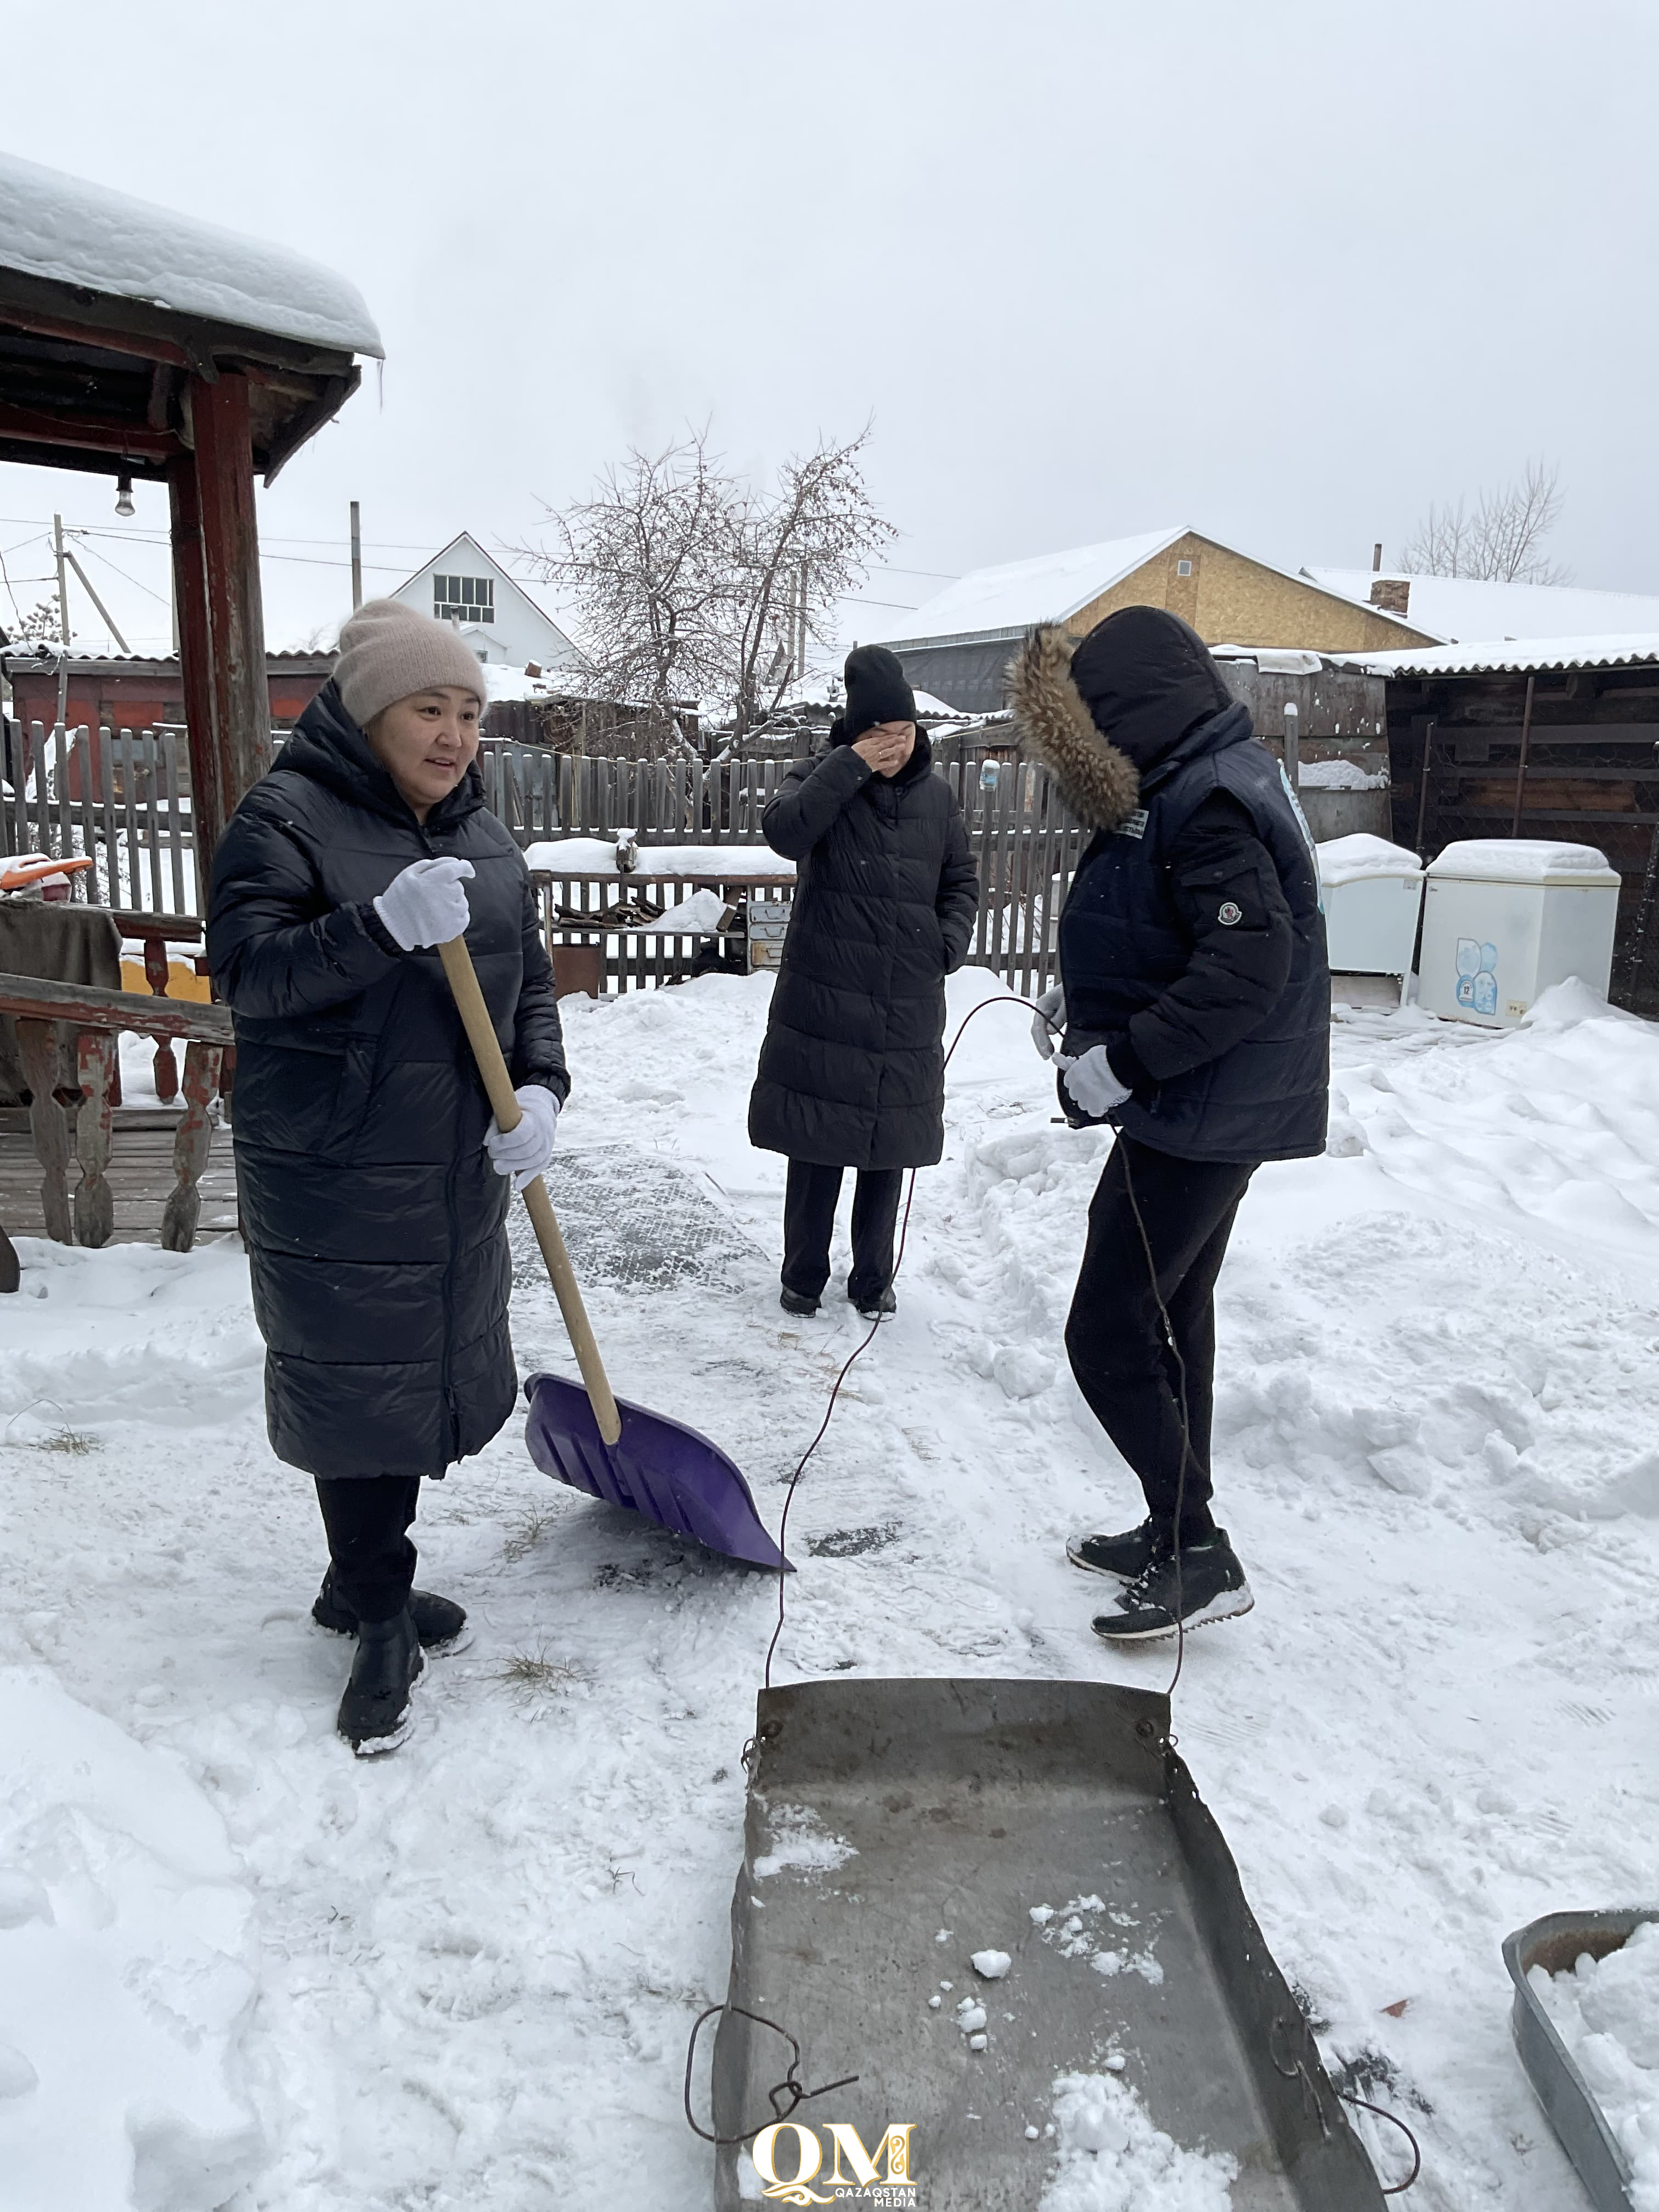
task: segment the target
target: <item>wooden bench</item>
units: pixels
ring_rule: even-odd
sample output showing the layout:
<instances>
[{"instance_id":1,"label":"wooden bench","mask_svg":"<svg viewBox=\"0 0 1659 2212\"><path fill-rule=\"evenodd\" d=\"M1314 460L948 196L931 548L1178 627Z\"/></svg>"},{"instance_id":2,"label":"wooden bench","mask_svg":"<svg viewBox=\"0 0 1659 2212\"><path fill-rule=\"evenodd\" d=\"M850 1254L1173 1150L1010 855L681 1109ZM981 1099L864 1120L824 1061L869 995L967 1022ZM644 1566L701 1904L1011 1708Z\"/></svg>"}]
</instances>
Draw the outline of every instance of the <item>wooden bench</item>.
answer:
<instances>
[{"instance_id":1,"label":"wooden bench","mask_svg":"<svg viewBox=\"0 0 1659 2212\"><path fill-rule=\"evenodd\" d=\"M15 1019L20 1052L31 1094L30 1134L43 1175L40 1201L47 1235L58 1243L98 1248L108 1243L114 1229L113 1200L107 1177L120 1033L129 1030L168 1045L184 1041L183 1112L173 1144L175 1185L165 1205L161 1242L166 1250L185 1252L193 1245L200 1209L199 1184L212 1135L208 1108L219 1091L222 1058L234 1041L230 1011L223 1006L0 973L0 1011ZM58 1043L53 1024L68 1022L76 1027L79 1103L71 1135L70 1113L58 1096ZM68 1170L72 1152L81 1171L71 1202Z\"/></svg>"}]
</instances>

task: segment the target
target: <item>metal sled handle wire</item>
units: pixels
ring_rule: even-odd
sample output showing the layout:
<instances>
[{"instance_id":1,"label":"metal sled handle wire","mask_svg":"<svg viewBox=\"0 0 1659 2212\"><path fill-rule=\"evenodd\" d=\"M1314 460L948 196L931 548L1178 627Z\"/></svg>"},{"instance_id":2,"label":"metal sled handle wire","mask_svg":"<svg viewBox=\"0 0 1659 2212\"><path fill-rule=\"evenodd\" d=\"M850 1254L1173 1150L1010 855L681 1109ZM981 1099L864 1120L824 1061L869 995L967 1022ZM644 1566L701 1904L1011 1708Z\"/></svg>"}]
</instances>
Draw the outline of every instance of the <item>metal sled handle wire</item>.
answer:
<instances>
[{"instance_id":1,"label":"metal sled handle wire","mask_svg":"<svg viewBox=\"0 0 1659 2212\"><path fill-rule=\"evenodd\" d=\"M684 2116L694 2132L703 2140L721 2148L748 2142L770 2123L762 2122L740 2135L721 2136L703 2128L694 2115L691 2102L692 2077L699 2036L708 2021L729 2010L773 2031L789 2043L793 2055L784 2079L767 2092L775 2120L785 2120L803 2103L856 2083L860 2078L856 2074L808 2091L798 2080L802 2050L797 2039L777 2023L741 2006L724 2002L707 2008L693 2025L689 2043L684 2089Z\"/></svg>"},{"instance_id":2,"label":"metal sled handle wire","mask_svg":"<svg viewBox=\"0 0 1659 2212\"><path fill-rule=\"evenodd\" d=\"M619 1442L621 1418L544 1180L538 1176L526 1188L523 1196L574 1350L602 1438L608 1446ZM439 954L499 1128L506 1132L516 1127L523 1115L463 937L440 943Z\"/></svg>"}]
</instances>

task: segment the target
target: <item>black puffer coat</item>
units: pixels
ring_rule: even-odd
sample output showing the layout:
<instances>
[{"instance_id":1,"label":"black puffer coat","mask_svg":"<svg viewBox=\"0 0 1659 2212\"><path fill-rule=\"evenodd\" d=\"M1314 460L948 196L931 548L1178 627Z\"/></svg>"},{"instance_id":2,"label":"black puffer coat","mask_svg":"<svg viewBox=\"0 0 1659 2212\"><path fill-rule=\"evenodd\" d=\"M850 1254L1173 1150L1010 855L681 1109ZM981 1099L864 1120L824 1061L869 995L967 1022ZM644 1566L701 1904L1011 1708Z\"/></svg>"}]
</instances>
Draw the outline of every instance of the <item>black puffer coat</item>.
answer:
<instances>
[{"instance_id":1,"label":"black puffer coat","mask_svg":"<svg viewBox=\"0 0 1659 2212\"><path fill-rule=\"evenodd\" d=\"M944 779L933 774L927 736L919 732L912 758L895 779L881 778L843 741L815 760L794 763L763 818L770 847L799 863L799 885L748 1115L751 1143L805 1162L870 1170L932 1165L943 1153L944 976L962 964L972 936L978 884L960 811Z\"/></svg>"},{"instance_id":2,"label":"black puffer coat","mask_svg":"<svg viewBox=\"0 0 1659 2212\"><path fill-rule=\"evenodd\" d=\"M523 858L486 807L477 768L420 824L329 684L307 710L274 769L242 799L216 853L208 939L214 981L234 1012L238 1047L233 1133L257 1320L267 1344L266 1412L272 1448L283 1461L324 1478L436 1474L489 1442L513 1411L517 1382L507 1326L510 1268L504 1224L511 1190L482 1146L490 1112L435 951L401 952L369 903L410 862L449 854L471 860L469 946L514 1081L568 1090L553 985Z\"/></svg>"}]
</instances>

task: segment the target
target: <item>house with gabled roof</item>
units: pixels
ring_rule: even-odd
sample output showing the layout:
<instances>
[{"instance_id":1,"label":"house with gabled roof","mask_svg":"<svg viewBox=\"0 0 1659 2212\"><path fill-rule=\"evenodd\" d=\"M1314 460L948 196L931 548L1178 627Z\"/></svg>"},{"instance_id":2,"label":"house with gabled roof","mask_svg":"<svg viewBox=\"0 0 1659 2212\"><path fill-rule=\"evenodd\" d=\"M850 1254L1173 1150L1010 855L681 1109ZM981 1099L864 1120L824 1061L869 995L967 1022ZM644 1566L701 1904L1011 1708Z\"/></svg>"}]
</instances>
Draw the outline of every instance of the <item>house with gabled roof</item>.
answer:
<instances>
[{"instance_id":1,"label":"house with gabled roof","mask_svg":"<svg viewBox=\"0 0 1659 2212\"><path fill-rule=\"evenodd\" d=\"M391 594L396 600L424 614L453 623L479 659L487 663L550 672L579 667L580 656L572 640L530 597L521 584L464 531Z\"/></svg>"},{"instance_id":2,"label":"house with gabled roof","mask_svg":"<svg viewBox=\"0 0 1659 2212\"><path fill-rule=\"evenodd\" d=\"M1176 528L1120 538L1040 558L977 570L957 580L896 624L859 641L884 643L899 656L912 683L963 712L988 712L1002 707L1004 671L1024 630L1038 623L1059 623L1080 636L1106 615L1130 605L1164 606L1189 623L1209 644L1334 653L1390 651L1439 640L1394 615L1237 551L1189 529Z\"/></svg>"}]
</instances>

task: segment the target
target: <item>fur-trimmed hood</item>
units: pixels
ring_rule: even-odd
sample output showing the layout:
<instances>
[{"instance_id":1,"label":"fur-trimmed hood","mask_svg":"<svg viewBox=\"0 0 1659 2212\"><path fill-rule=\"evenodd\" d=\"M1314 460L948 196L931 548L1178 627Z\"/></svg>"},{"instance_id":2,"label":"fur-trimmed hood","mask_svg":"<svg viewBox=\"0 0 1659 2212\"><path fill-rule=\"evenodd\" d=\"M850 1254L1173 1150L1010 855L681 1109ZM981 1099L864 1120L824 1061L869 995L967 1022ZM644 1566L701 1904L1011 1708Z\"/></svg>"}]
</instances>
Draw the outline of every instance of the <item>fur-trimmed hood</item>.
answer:
<instances>
[{"instance_id":1,"label":"fur-trimmed hood","mask_svg":"<svg viewBox=\"0 0 1659 2212\"><path fill-rule=\"evenodd\" d=\"M1040 625L1030 631L1008 670L1009 700L1016 725L1039 760L1053 772L1066 805L1091 830L1114 830L1133 811L1139 801L1139 777L1129 757L1101 732L1073 678L1071 665L1078 641L1057 625Z\"/></svg>"}]
</instances>

